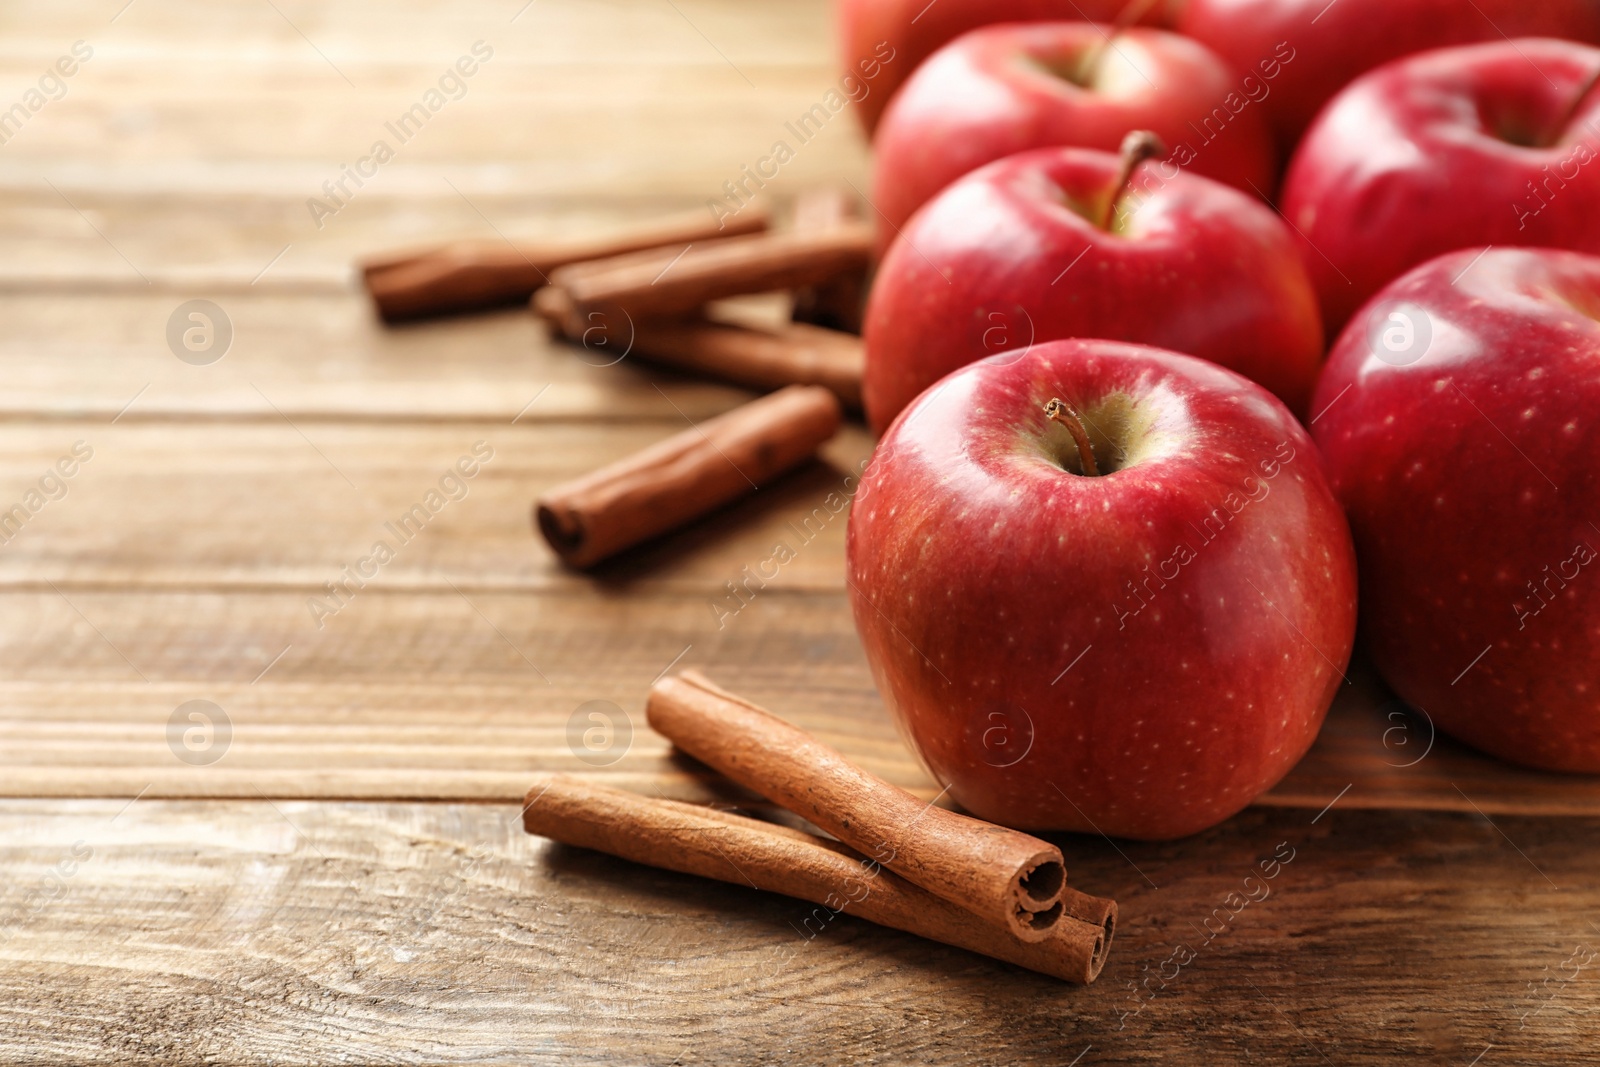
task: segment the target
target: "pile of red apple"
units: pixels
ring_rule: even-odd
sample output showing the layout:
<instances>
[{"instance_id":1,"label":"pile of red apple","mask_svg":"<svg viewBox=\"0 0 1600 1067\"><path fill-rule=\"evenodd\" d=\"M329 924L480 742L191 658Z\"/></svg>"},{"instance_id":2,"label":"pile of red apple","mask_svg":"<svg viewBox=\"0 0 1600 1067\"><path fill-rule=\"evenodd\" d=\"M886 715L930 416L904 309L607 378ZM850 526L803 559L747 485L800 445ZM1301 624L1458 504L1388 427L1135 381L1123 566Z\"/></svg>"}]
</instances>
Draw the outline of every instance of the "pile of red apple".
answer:
<instances>
[{"instance_id":1,"label":"pile of red apple","mask_svg":"<svg viewBox=\"0 0 1600 1067\"><path fill-rule=\"evenodd\" d=\"M846 59L892 53L863 107L876 158L872 199L886 236L864 323L866 416L882 439L852 508L847 570L855 617L881 692L913 746L955 799L979 816L1020 827L1160 838L1195 832L1230 816L1278 781L1308 750L1347 671L1360 611L1363 645L1390 687L1444 731L1488 753L1537 769L1600 773L1600 47L1600 5L1566 0L841 0Z\"/></svg>"}]
</instances>

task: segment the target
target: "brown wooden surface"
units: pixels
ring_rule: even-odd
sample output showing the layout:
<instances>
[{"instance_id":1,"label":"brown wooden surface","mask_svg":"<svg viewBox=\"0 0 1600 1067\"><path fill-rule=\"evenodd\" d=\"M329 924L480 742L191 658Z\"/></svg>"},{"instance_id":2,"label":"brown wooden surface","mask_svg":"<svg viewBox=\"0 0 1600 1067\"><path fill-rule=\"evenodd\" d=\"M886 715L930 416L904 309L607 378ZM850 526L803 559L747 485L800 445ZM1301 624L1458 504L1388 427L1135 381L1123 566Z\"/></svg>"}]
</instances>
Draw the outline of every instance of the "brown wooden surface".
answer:
<instances>
[{"instance_id":1,"label":"brown wooden surface","mask_svg":"<svg viewBox=\"0 0 1600 1067\"><path fill-rule=\"evenodd\" d=\"M1600 944L1600 783L1500 768L1401 716L1361 667L1308 760L1256 809L1195 840L1156 846L1063 837L1074 885L1121 899L1123 923L1102 981L1083 991L843 918L812 942L793 933L797 904L543 845L516 829L517 801L535 770L594 773L610 783L692 800L732 796L644 729L642 694L668 665L697 666L925 797L937 792L894 734L875 698L841 588L844 518L815 512L871 451L866 432L852 427L813 465L711 520L584 577L560 569L531 532L528 506L541 489L726 409L750 394L555 345L520 311L382 329L352 283L358 255L447 237L569 236L701 205L833 85L830 15L820 0L751 5L727 0L517 0L405 5L88 0L0 10L0 104L8 106L80 38L96 54L0 151L0 511L81 440L94 456L0 551L0 797L0 1062L1075 1062L1377 1062L1408 1052L1442 1063L1581 1062L1595 1045L1600 998L1582 952ZM322 229L304 205L479 38L496 56ZM307 604L479 440L495 457L366 588L319 627ZM866 152L845 113L787 163L768 191L779 202L816 182L866 183ZM1141 1011L1129 984L1158 973L1283 841L1298 851L1261 901L1244 907ZM234 323L233 348L209 367L180 362L163 337L172 310L193 297L216 300ZM635 731L625 756L602 768L578 761L568 720L591 700L613 702ZM192 699L224 708L233 734L215 763L183 763L169 742L169 718ZM736 616L725 588L782 540L798 555Z\"/></svg>"},{"instance_id":2,"label":"brown wooden surface","mask_svg":"<svg viewBox=\"0 0 1600 1067\"><path fill-rule=\"evenodd\" d=\"M1255 810L1183 844L1114 846L1095 838L1068 839L1074 879L1120 897L1122 918L1107 969L1093 986L1075 987L841 916L808 941L796 931L811 909L793 900L647 868L529 838L518 827L518 806L284 801L142 801L11 800L0 803L0 860L15 877L7 899L25 913L0 930L0 1032L6 1059L64 1062L378 1062L950 1064L1029 1063L1358 1063L1533 1064L1594 1062L1596 976L1594 887L1600 879L1600 820L1483 819L1442 813L1310 812ZM1272 880L1249 883L1258 899L1229 914L1261 860L1290 853ZM58 884L45 873L61 862L73 864Z\"/></svg>"}]
</instances>

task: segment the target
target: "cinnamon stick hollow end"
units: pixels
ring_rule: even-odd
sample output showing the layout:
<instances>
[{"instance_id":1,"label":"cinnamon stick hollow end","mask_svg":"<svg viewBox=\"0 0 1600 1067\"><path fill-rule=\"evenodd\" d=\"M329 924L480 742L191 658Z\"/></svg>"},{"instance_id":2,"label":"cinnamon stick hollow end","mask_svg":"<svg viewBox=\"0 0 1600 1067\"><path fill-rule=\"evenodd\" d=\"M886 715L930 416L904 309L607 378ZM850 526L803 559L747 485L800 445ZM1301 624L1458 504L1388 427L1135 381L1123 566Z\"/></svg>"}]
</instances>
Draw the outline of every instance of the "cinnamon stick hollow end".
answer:
<instances>
[{"instance_id":1,"label":"cinnamon stick hollow end","mask_svg":"<svg viewBox=\"0 0 1600 1067\"><path fill-rule=\"evenodd\" d=\"M565 559L582 553L588 534L580 511L540 502L535 509L535 518L540 532L555 551Z\"/></svg>"},{"instance_id":2,"label":"cinnamon stick hollow end","mask_svg":"<svg viewBox=\"0 0 1600 1067\"><path fill-rule=\"evenodd\" d=\"M646 711L649 724L678 747L742 785L767 797L929 892L979 916L1023 941L1045 941L1062 919L1065 870L1060 850L1037 837L936 807L850 763L842 754L765 710L723 690L695 671L659 680L650 690Z\"/></svg>"},{"instance_id":3,"label":"cinnamon stick hollow end","mask_svg":"<svg viewBox=\"0 0 1600 1067\"><path fill-rule=\"evenodd\" d=\"M1075 919L1067 918L1054 929L1050 938L1043 942L1052 946L1060 959L1070 962L1074 972L1068 980L1083 984L1090 984L1099 976L1109 955L1109 944L1101 928Z\"/></svg>"},{"instance_id":4,"label":"cinnamon stick hollow end","mask_svg":"<svg viewBox=\"0 0 1600 1067\"><path fill-rule=\"evenodd\" d=\"M1090 895L1067 886L1063 891L1062 902L1066 915L1064 924L1085 924L1097 927L1100 933L1091 961L1093 968L1092 975L1098 975L1110 951L1113 942L1118 915L1118 906L1115 900Z\"/></svg>"},{"instance_id":5,"label":"cinnamon stick hollow end","mask_svg":"<svg viewBox=\"0 0 1600 1067\"><path fill-rule=\"evenodd\" d=\"M553 333L565 335L569 330L572 308L571 299L561 287L548 285L541 287L534 292L530 302L530 307L536 317L544 323Z\"/></svg>"},{"instance_id":6,"label":"cinnamon stick hollow end","mask_svg":"<svg viewBox=\"0 0 1600 1067\"><path fill-rule=\"evenodd\" d=\"M1052 846L1046 846L1024 859L1013 877L1009 895L1013 902L1012 924L1021 926L1028 932L1049 930L1066 914L1062 898L1066 882L1066 870L1059 851Z\"/></svg>"},{"instance_id":7,"label":"cinnamon stick hollow end","mask_svg":"<svg viewBox=\"0 0 1600 1067\"><path fill-rule=\"evenodd\" d=\"M571 567L588 567L630 547L674 529L757 490L773 478L801 464L838 431L843 411L834 393L820 386L794 385L762 397L684 431L610 465L548 491L535 503L534 518L537 528L555 552Z\"/></svg>"}]
</instances>

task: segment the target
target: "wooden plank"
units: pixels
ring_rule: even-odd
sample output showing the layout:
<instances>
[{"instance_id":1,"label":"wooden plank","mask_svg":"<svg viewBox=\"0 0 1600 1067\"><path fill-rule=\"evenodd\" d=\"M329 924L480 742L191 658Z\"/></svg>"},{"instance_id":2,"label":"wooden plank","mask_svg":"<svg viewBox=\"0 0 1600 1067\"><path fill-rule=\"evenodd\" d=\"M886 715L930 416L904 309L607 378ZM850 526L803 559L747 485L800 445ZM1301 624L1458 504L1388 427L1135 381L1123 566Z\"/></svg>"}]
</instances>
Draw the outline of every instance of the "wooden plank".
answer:
<instances>
[{"instance_id":1,"label":"wooden plank","mask_svg":"<svg viewBox=\"0 0 1600 1067\"><path fill-rule=\"evenodd\" d=\"M737 0L676 0L672 6L636 2L597 7L585 4L544 4L526 8L493 0L423 0L398 8L379 0L345 0L331 5L302 0L283 0L262 10L219 8L203 3L136 6L127 11L93 0L19 0L10 13L0 57L12 62L56 54L61 44L97 31L119 49L116 66L199 56L244 67L254 64L284 70L321 69L330 85L340 79L317 54L388 65L414 64L435 53L454 59L454 37L499 32L508 40L509 59L538 64L607 60L620 64L699 65L721 61L706 37L745 63L833 63L830 5L817 2L782 3L753 8ZM185 85L185 70L168 70L159 78L162 84Z\"/></svg>"},{"instance_id":2,"label":"wooden plank","mask_svg":"<svg viewBox=\"0 0 1600 1067\"><path fill-rule=\"evenodd\" d=\"M935 793L896 738L875 698L842 595L766 590L722 624L707 594L546 590L536 596L468 588L431 594L364 589L335 615L316 618L308 609L309 592L124 593L48 589L0 596L0 617L31 621L0 631L0 661L11 665L0 723L0 791L30 795L149 795L511 797L521 795L533 770L599 771L686 797L708 795L695 769L667 761L665 745L646 730L640 711L647 686L668 666L700 663L749 694L790 711L801 688L807 695L795 718L889 778ZM232 723L231 738L208 765L183 762L167 729L181 703L214 701ZM597 768L580 758L586 703L612 701L617 761Z\"/></svg>"},{"instance_id":3,"label":"wooden plank","mask_svg":"<svg viewBox=\"0 0 1600 1067\"><path fill-rule=\"evenodd\" d=\"M0 17L0 82L19 93L78 38L97 55L1 152L0 510L11 507L79 439L95 457L0 550L0 795L0 846L0 1061L1047 1063L1387 1062L1407 1054L1455 1064L1576 1061L1593 1042L1595 915L1600 814L1595 782L1513 771L1423 734L1360 669L1305 763L1259 807L1189 841L1151 846L1065 836L1074 883L1123 901L1120 938L1100 984L1077 990L841 916L812 941L796 931L810 908L541 843L519 833L516 801L536 770L578 771L642 791L700 800L733 796L643 728L642 695L664 668L698 665L930 800L938 793L895 734L873 690L842 592L843 515L834 516L746 607L725 592L865 457L870 442L854 428L813 468L704 524L588 577L557 569L528 529L527 506L539 488L732 405L748 394L549 347L519 311L387 331L376 326L349 273L357 255L441 237L566 236L703 205L782 138L798 149L765 191L780 203L813 182L867 183L867 152L847 112L799 145L785 126L837 84L829 3L684 0L595 4L482 0L243 4L28 0ZM306 205L477 38L497 51L468 87L320 226ZM318 617L308 603L480 438L497 450L488 466L335 615ZM237 330L234 348L210 367L180 363L163 338L176 305L197 296L222 303ZM598 754L583 744L593 700L632 734ZM228 734L193 732L195 700L228 716ZM1468 814L1354 811L1366 805L1468 808ZM1295 857L1268 880L1261 864L1287 847Z\"/></svg>"},{"instance_id":4,"label":"wooden plank","mask_svg":"<svg viewBox=\"0 0 1600 1067\"><path fill-rule=\"evenodd\" d=\"M0 1057L9 1061L682 1063L781 1062L834 1063L1381 1063L1418 1055L1439 1063L1580 1063L1600 1004L1592 918L1600 899L1600 821L1483 820L1454 814L1333 812L1312 825L1307 812L1253 812L1185 843L1113 846L1095 837L1063 838L1074 883L1121 899L1122 919L1106 971L1094 986L1072 987L842 915L809 940L798 931L811 908L780 897L644 868L525 836L516 825L518 806L141 801L0 803L0 862L10 874L0 905Z\"/></svg>"},{"instance_id":5,"label":"wooden plank","mask_svg":"<svg viewBox=\"0 0 1600 1067\"><path fill-rule=\"evenodd\" d=\"M847 180L866 190L867 163L848 116L841 112L822 133L802 145L767 111L736 138L711 145L703 141L703 116L718 104L703 98L683 106L683 113L607 134L635 147L636 157L599 167L590 160L552 158L533 142L524 147L538 162L468 158L463 149L498 133L476 130L460 145L448 144L438 159L397 157L362 188L335 202L322 189L371 149L372 131L354 132L313 161L174 165L165 157L116 165L51 159L37 164L0 160L0 188L9 191L4 217L15 224L16 250L28 259L7 261L0 278L7 286L192 287L338 283L352 259L393 246L452 237L556 236L682 210L707 210L707 202L725 197L724 182L742 181L742 168L770 155L780 139L794 149L793 159L759 190L781 202L809 187ZM785 113L802 114L828 89L825 82L807 94L797 93ZM593 131L600 124L594 114L580 113L569 121L575 130ZM509 100L490 114L543 106ZM310 211L312 197L339 209L332 215ZM96 136L93 128L73 130L70 138Z\"/></svg>"},{"instance_id":6,"label":"wooden plank","mask_svg":"<svg viewBox=\"0 0 1600 1067\"><path fill-rule=\"evenodd\" d=\"M433 6L403 15L357 3L326 10L289 3L230 13L135 5L110 24L93 3L29 13L0 38L0 84L26 87L79 38L96 51L66 83L66 94L29 118L0 153L1 225L13 254L0 267L0 286L184 287L338 283L353 257L385 246L439 237L576 232L647 212L703 206L782 140L794 151L768 189L782 199L811 184L850 179L865 188L867 153L852 115L831 112L819 132L797 135L784 126L825 100L838 84L827 5L787 4L757 13L735 3L631 4L624 19L605 6L540 3L510 20L503 4L486 1L446 10ZM404 141L384 127L417 101L477 39L496 52L421 129ZM324 188L382 139L395 156L334 201ZM339 209L319 219L307 207L313 197Z\"/></svg>"},{"instance_id":7,"label":"wooden plank","mask_svg":"<svg viewBox=\"0 0 1600 1067\"><path fill-rule=\"evenodd\" d=\"M125 593L71 585L0 596L0 617L29 621L0 632L0 661L11 665L0 726L0 791L7 795L516 798L534 771L601 773L629 786L687 798L727 795L693 766L675 762L642 722L643 694L663 669L694 665L802 725L888 779L931 797L938 791L899 741L876 697L842 593L767 589L734 614L709 591L551 587L534 596L473 586L440 592L367 588L335 615L317 617L308 607L311 590ZM1414 807L1505 814L1600 815L1600 785L1595 779L1516 770L1440 739L1417 763L1423 739L1401 746L1377 685L1368 678L1340 701L1313 753L1261 803L1310 809ZM233 738L217 762L191 766L174 751L167 724L190 699L215 702L232 722ZM611 702L606 714L628 723L631 741L617 761L598 768L581 759L581 707L593 699Z\"/></svg>"},{"instance_id":8,"label":"wooden plank","mask_svg":"<svg viewBox=\"0 0 1600 1067\"><path fill-rule=\"evenodd\" d=\"M607 699L635 714L650 680L681 654L763 698L894 780L932 795L931 784L896 740L874 696L841 589L845 515L827 507L844 496L871 443L854 429L818 464L703 523L587 577L561 569L531 533L527 506L539 489L669 432L661 423L602 425L570 422L372 426L346 422L178 424L156 420L104 426L64 422L0 424L0 499L19 501L75 440L93 440L96 455L0 552L1 616L0 661L9 665L0 789L12 795L190 795L510 798L521 794L530 770L582 770L565 738L567 720L586 699ZM1600 814L1600 781L1512 769L1462 748L1401 713L1369 671L1358 668L1311 755L1261 803L1307 807L1418 807L1498 813ZM224 766L188 767L166 748L165 721L188 699L216 700L234 720L240 741ZM401 547L390 529L477 440L492 442L496 457L412 540ZM665 761L665 748L640 730L638 750L606 772L682 796L706 796L705 783ZM313 610L311 601L357 563L379 539L397 543L396 557L336 615ZM798 553L767 580L747 578L782 541ZM477 724L445 744L437 734L442 717Z\"/></svg>"},{"instance_id":9,"label":"wooden plank","mask_svg":"<svg viewBox=\"0 0 1600 1067\"><path fill-rule=\"evenodd\" d=\"M1428 715L1410 710L1390 692L1360 653L1348 672L1352 683L1341 691L1314 746L1288 776L1257 803L1318 809L1336 802L1339 807L1382 809L1422 809L1474 813L1563 816L1600 816L1600 777L1551 773L1517 767L1482 754L1440 733Z\"/></svg>"},{"instance_id":10,"label":"wooden plank","mask_svg":"<svg viewBox=\"0 0 1600 1067\"><path fill-rule=\"evenodd\" d=\"M428 172L424 180L411 181L412 170L396 174L404 190L372 187L347 210L318 230L306 200L328 176L328 167L277 178L257 190L209 187L224 180L216 175L194 175L195 191L181 195L165 189L107 191L98 186L104 175L87 167L74 183L75 167L50 167L59 190L37 184L38 168L11 168L0 162L0 188L8 192L0 208L0 226L14 255L0 265L0 292L152 294L170 305L175 297L272 292L355 293L353 262L372 253L453 239L557 241L621 231L689 212L711 212L704 203L730 174L675 193L644 184L603 196L578 188L549 187L536 194L515 167L509 177L492 165ZM782 204L811 184L844 179L866 189L865 166L832 168L769 185L770 201Z\"/></svg>"},{"instance_id":11,"label":"wooden plank","mask_svg":"<svg viewBox=\"0 0 1600 1067\"><path fill-rule=\"evenodd\" d=\"M665 424L716 415L753 395L745 390L652 368L624 356L630 335L619 326L613 347L551 341L528 312L518 309L387 329L377 323L365 301L352 295L249 293L212 294L232 328L232 345L214 362L200 367L179 359L167 343L168 322L194 294L77 294L42 298L36 294L0 294L0 313L13 326L0 341L0 369L8 385L0 399L0 418L45 416L124 423L159 419L344 420L469 420L522 423L584 419L597 423L650 418ZM744 302L742 314L766 319L785 305L782 297Z\"/></svg>"},{"instance_id":12,"label":"wooden plank","mask_svg":"<svg viewBox=\"0 0 1600 1067\"><path fill-rule=\"evenodd\" d=\"M531 503L544 490L690 426L668 397L648 387L638 399L654 398L652 418L620 423L535 419L549 395L540 397L517 423L367 424L303 420L288 389L277 397L265 382L256 397L259 422L0 423L0 586L223 590L294 587L307 596L365 566L373 591L429 589L563 590L572 597L636 588L674 589L693 595L707 620L729 581L759 589L842 589L846 508L872 444L864 429L849 426L823 449L823 458L771 482L750 498L584 576L563 568L532 528ZM43 497L39 483L62 457L78 465L72 478L48 478ZM795 552L782 566L766 566L780 542ZM380 566L373 549L382 542L393 556ZM4 517L16 503L26 522ZM633 373L609 367L613 380ZM73 448L93 455L78 464ZM462 462L476 474L460 476Z\"/></svg>"}]
</instances>

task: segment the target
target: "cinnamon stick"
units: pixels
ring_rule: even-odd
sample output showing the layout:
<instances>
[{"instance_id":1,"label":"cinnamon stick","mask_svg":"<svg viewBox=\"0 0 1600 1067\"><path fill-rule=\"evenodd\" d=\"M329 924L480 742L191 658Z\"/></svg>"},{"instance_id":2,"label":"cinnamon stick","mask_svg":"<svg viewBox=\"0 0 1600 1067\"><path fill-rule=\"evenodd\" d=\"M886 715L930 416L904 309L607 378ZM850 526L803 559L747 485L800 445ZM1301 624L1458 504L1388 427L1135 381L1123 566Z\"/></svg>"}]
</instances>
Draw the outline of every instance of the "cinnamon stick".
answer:
<instances>
[{"instance_id":1,"label":"cinnamon stick","mask_svg":"<svg viewBox=\"0 0 1600 1067\"><path fill-rule=\"evenodd\" d=\"M795 291L792 317L794 321L854 334L860 334L866 285L867 267L863 265L832 278ZM791 221L792 228L797 232L822 232L859 221L859 204L854 194L842 188L830 186L805 190L797 197Z\"/></svg>"},{"instance_id":2,"label":"cinnamon stick","mask_svg":"<svg viewBox=\"0 0 1600 1067\"><path fill-rule=\"evenodd\" d=\"M816 384L831 389L844 405L859 410L864 354L860 338L838 331L794 322L773 330L703 319L625 321L614 324L598 313L587 321L578 317L564 288L549 285L535 292L532 304L535 314L574 343L590 346L604 343L606 353L624 354L680 370L701 374L756 389L774 389L793 384Z\"/></svg>"},{"instance_id":3,"label":"cinnamon stick","mask_svg":"<svg viewBox=\"0 0 1600 1067\"><path fill-rule=\"evenodd\" d=\"M1076 924L1085 924L1102 930L1102 939L1094 954L1102 964L1113 943L1118 912L1116 900L1094 896L1067 886L1062 890L1063 920L1053 927L1047 942L1059 938L1074 939L1083 936ZM660 803L709 818L727 818L742 824L751 824L775 834L813 845L820 845L864 863L871 862L841 842L787 826L761 821L718 808L661 798ZM925 895L925 891L901 879L902 883ZM1093 970L1099 972L1098 962Z\"/></svg>"},{"instance_id":4,"label":"cinnamon stick","mask_svg":"<svg viewBox=\"0 0 1600 1067\"><path fill-rule=\"evenodd\" d=\"M860 410L864 351L859 336L801 323L791 323L776 331L706 320L677 322L647 320L637 325L633 351L648 360L682 370L697 372L751 388L770 389L789 384L816 384L828 388L847 406Z\"/></svg>"},{"instance_id":5,"label":"cinnamon stick","mask_svg":"<svg viewBox=\"0 0 1600 1067\"><path fill-rule=\"evenodd\" d=\"M533 313L548 326L551 331L577 343L584 343L584 321L579 316L567 291L559 285L543 285L533 293L530 304Z\"/></svg>"},{"instance_id":6,"label":"cinnamon stick","mask_svg":"<svg viewBox=\"0 0 1600 1067\"><path fill-rule=\"evenodd\" d=\"M899 877L838 842L726 812L636 795L560 775L537 782L527 795L523 815L525 831L654 866L792 896L820 905L800 923L806 936L813 936L836 914L841 912L1077 983L1091 983L1103 967L1108 945L1101 925L1067 917L1056 924L1045 938L1022 942L1007 931Z\"/></svg>"},{"instance_id":7,"label":"cinnamon stick","mask_svg":"<svg viewBox=\"0 0 1600 1067\"><path fill-rule=\"evenodd\" d=\"M512 244L504 241L464 241L373 257L360 264L364 282L382 318L390 322L525 301L556 269L568 264L670 245L673 255L692 243L765 231L770 221L768 212L757 204L720 225L700 212L651 224L607 238L574 241Z\"/></svg>"},{"instance_id":8,"label":"cinnamon stick","mask_svg":"<svg viewBox=\"0 0 1600 1067\"><path fill-rule=\"evenodd\" d=\"M646 711L650 725L686 752L740 784L785 807L931 893L976 914L1025 941L1042 941L1063 916L1062 892L1067 877L1059 849L1038 838L927 804L900 788L850 764L843 755L768 712L721 689L694 671L658 681L650 690Z\"/></svg>"},{"instance_id":9,"label":"cinnamon stick","mask_svg":"<svg viewBox=\"0 0 1600 1067\"><path fill-rule=\"evenodd\" d=\"M536 525L554 550L572 567L588 567L626 548L677 527L751 492L777 475L801 463L838 430L842 413L836 396L820 386L793 385L693 427L597 471L548 491L535 505Z\"/></svg>"},{"instance_id":10,"label":"cinnamon stick","mask_svg":"<svg viewBox=\"0 0 1600 1067\"><path fill-rule=\"evenodd\" d=\"M550 274L550 283L566 289L579 313L600 312L624 313L633 320L694 314L707 302L725 297L812 285L866 266L874 243L870 227L855 222L822 231L761 234L694 243L688 249L662 248L570 264Z\"/></svg>"},{"instance_id":11,"label":"cinnamon stick","mask_svg":"<svg viewBox=\"0 0 1600 1067\"><path fill-rule=\"evenodd\" d=\"M1118 907L1114 900L1092 896L1068 886L1063 889L1062 901L1066 917L1102 928L1104 936L1104 952L1108 952L1114 938Z\"/></svg>"}]
</instances>

